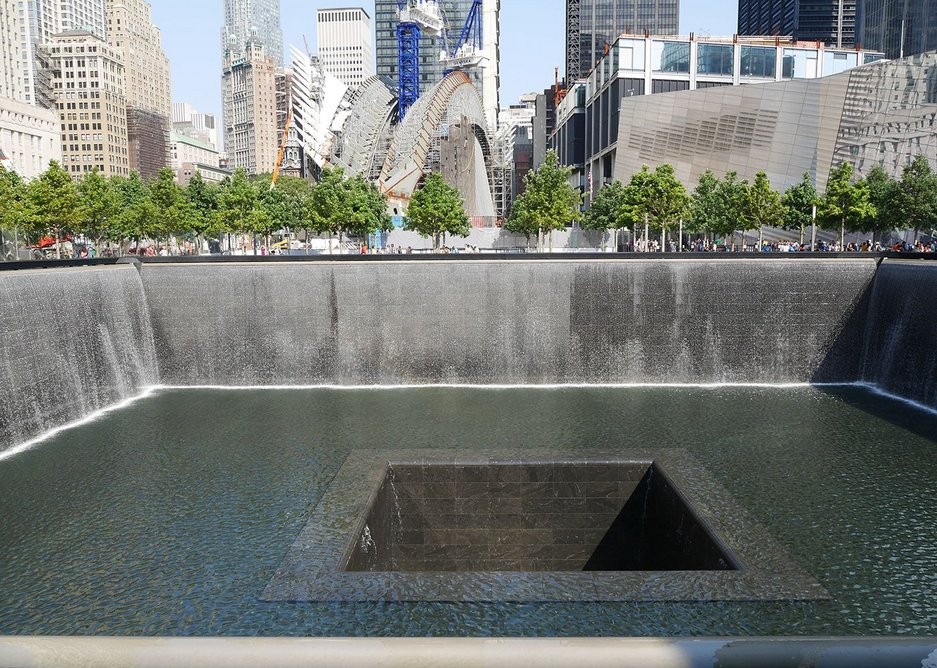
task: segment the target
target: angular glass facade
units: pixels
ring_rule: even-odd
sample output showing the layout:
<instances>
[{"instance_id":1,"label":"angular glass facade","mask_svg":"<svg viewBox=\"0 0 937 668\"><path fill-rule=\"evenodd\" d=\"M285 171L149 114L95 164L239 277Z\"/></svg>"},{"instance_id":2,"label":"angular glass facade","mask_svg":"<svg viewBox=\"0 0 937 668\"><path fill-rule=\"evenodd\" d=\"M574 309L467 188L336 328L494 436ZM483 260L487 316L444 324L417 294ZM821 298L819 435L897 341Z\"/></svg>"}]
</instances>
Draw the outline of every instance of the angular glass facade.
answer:
<instances>
[{"instance_id":1,"label":"angular glass facade","mask_svg":"<svg viewBox=\"0 0 937 668\"><path fill-rule=\"evenodd\" d=\"M703 171L710 169L719 177L730 170L751 181L759 170L766 172L774 188L784 189L800 180L805 171L812 175L819 190L824 190L830 170L843 162L851 162L860 177L879 164L891 175L900 176L902 168L921 152L937 167L937 51L898 60L877 62L819 79L792 78L781 82L686 91L663 96L640 96L621 100L614 177L626 183L643 165L674 164L677 175L688 187L694 187ZM791 53L792 60L785 62L785 73L796 75L806 61Z\"/></svg>"},{"instance_id":2,"label":"angular glass facade","mask_svg":"<svg viewBox=\"0 0 937 668\"><path fill-rule=\"evenodd\" d=\"M856 43L856 22L857 0L738 0L738 35L768 35L791 36L800 41L818 41L829 46L850 46Z\"/></svg>"},{"instance_id":3,"label":"angular glass facade","mask_svg":"<svg viewBox=\"0 0 937 668\"><path fill-rule=\"evenodd\" d=\"M856 35L857 42L865 47L884 52L887 58L898 58L930 50L937 49L937 0L862 0L858 5Z\"/></svg>"}]
</instances>

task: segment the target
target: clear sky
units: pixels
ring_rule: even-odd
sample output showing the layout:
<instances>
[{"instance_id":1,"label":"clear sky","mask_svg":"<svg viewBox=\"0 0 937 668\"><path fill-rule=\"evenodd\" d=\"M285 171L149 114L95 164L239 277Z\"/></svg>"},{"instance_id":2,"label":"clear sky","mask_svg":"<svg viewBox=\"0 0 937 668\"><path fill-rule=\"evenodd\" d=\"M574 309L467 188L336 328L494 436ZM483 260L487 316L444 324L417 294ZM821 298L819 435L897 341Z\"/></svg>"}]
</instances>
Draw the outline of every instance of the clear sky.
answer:
<instances>
[{"instance_id":1,"label":"clear sky","mask_svg":"<svg viewBox=\"0 0 937 668\"><path fill-rule=\"evenodd\" d=\"M173 97L174 102L189 102L202 112L221 114L220 91L222 0L150 0L153 7L154 21L162 31L163 47L172 63ZM562 77L564 64L565 0L501 0L501 105L505 106L518 100L522 93L542 90L552 83L554 66L559 66ZM683 0L681 4L680 34L732 35L736 29L737 4L736 0ZM294 44L302 48L304 33L315 54L315 14L318 7L363 5L373 18L373 0L281 0L281 16L284 29L284 44Z\"/></svg>"}]
</instances>

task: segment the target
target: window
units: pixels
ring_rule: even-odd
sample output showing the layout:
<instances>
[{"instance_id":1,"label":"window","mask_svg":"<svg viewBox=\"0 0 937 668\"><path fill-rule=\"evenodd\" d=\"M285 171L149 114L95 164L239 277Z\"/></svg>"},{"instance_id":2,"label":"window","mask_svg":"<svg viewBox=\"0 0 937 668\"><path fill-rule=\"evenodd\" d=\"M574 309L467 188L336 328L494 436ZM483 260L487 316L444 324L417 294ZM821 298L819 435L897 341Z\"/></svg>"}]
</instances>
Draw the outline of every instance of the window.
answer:
<instances>
[{"instance_id":1,"label":"window","mask_svg":"<svg viewBox=\"0 0 937 668\"><path fill-rule=\"evenodd\" d=\"M697 74L724 75L731 76L733 73L734 62L733 46L729 45L703 44L699 43L697 51L698 61Z\"/></svg>"},{"instance_id":2,"label":"window","mask_svg":"<svg viewBox=\"0 0 937 668\"><path fill-rule=\"evenodd\" d=\"M817 74L817 50L810 50L790 49L786 48L783 52L782 69L782 78L789 79L816 78Z\"/></svg>"},{"instance_id":3,"label":"window","mask_svg":"<svg viewBox=\"0 0 937 668\"><path fill-rule=\"evenodd\" d=\"M740 75L744 77L770 78L773 79L776 75L776 49L768 47L756 47L743 45L741 48L740 67Z\"/></svg>"},{"instance_id":4,"label":"window","mask_svg":"<svg viewBox=\"0 0 937 668\"><path fill-rule=\"evenodd\" d=\"M654 71L665 72L678 72L689 73L689 68L690 50L689 43L681 42L670 42L654 41L651 48L652 68Z\"/></svg>"}]
</instances>

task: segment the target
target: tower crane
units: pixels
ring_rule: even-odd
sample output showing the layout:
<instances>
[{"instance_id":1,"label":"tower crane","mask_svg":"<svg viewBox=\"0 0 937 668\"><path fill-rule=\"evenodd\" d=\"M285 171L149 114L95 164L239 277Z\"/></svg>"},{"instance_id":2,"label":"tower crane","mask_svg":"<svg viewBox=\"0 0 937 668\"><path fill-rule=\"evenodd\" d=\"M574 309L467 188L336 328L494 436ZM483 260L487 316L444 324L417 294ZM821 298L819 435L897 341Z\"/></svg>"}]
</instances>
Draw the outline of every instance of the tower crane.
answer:
<instances>
[{"instance_id":1,"label":"tower crane","mask_svg":"<svg viewBox=\"0 0 937 668\"><path fill-rule=\"evenodd\" d=\"M475 66L483 66L484 61L488 59L483 51L482 30L482 8L483 0L473 0L455 48L449 52L448 45L444 39L444 47L439 59L444 64L444 76L453 71Z\"/></svg>"},{"instance_id":2,"label":"tower crane","mask_svg":"<svg viewBox=\"0 0 937 668\"><path fill-rule=\"evenodd\" d=\"M436 0L397 0L399 21L396 33L398 41L398 118L402 121L408 110L420 95L419 48L421 35L438 36L444 32L444 23Z\"/></svg>"}]
</instances>

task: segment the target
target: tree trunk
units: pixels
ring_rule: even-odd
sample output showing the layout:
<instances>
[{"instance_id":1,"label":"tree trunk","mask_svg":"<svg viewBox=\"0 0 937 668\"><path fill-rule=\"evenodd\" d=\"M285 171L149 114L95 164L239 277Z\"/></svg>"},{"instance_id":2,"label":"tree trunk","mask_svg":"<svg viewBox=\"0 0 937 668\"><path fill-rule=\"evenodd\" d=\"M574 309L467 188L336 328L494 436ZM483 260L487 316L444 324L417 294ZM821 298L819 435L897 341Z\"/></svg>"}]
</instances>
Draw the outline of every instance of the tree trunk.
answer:
<instances>
[{"instance_id":1,"label":"tree trunk","mask_svg":"<svg viewBox=\"0 0 937 668\"><path fill-rule=\"evenodd\" d=\"M845 223L845 218L841 222L840 246L839 250L842 252L844 248Z\"/></svg>"},{"instance_id":2,"label":"tree trunk","mask_svg":"<svg viewBox=\"0 0 937 668\"><path fill-rule=\"evenodd\" d=\"M666 241L666 226L662 224L661 235L661 245L660 252L667 252Z\"/></svg>"},{"instance_id":3,"label":"tree trunk","mask_svg":"<svg viewBox=\"0 0 937 668\"><path fill-rule=\"evenodd\" d=\"M553 251L553 231L551 228L548 233L549 237L549 251L552 255Z\"/></svg>"},{"instance_id":4,"label":"tree trunk","mask_svg":"<svg viewBox=\"0 0 937 668\"><path fill-rule=\"evenodd\" d=\"M805 226L801 223L800 230L800 237L799 242L802 246L803 245L805 236Z\"/></svg>"},{"instance_id":5,"label":"tree trunk","mask_svg":"<svg viewBox=\"0 0 937 668\"><path fill-rule=\"evenodd\" d=\"M61 259L61 253L60 236L59 229L55 227L55 239L56 255L57 259Z\"/></svg>"},{"instance_id":6,"label":"tree trunk","mask_svg":"<svg viewBox=\"0 0 937 668\"><path fill-rule=\"evenodd\" d=\"M679 222L679 237L678 252L683 252L683 223L682 218Z\"/></svg>"},{"instance_id":7,"label":"tree trunk","mask_svg":"<svg viewBox=\"0 0 937 668\"><path fill-rule=\"evenodd\" d=\"M343 243L343 230L339 228L339 255L344 254Z\"/></svg>"},{"instance_id":8,"label":"tree trunk","mask_svg":"<svg viewBox=\"0 0 937 668\"><path fill-rule=\"evenodd\" d=\"M759 225L759 232L758 249L759 253L762 250L764 237L763 239L763 226Z\"/></svg>"}]
</instances>

